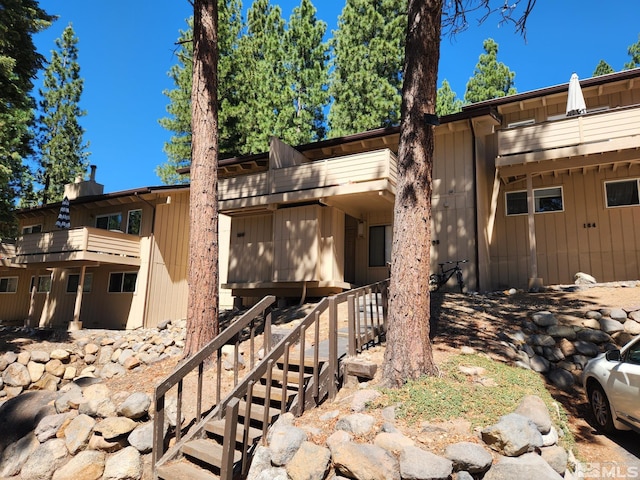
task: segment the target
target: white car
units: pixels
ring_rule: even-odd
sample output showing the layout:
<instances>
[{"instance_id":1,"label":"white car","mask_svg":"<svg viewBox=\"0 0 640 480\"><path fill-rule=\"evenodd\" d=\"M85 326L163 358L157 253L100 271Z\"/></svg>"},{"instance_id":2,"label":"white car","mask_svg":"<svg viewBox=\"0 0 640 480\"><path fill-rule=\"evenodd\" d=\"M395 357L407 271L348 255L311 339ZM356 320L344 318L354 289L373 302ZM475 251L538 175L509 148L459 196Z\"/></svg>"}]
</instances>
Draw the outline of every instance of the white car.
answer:
<instances>
[{"instance_id":1,"label":"white car","mask_svg":"<svg viewBox=\"0 0 640 480\"><path fill-rule=\"evenodd\" d=\"M606 432L612 432L617 429L622 430L634 430L640 433L640 336L637 336L621 349L611 350L594 358L587 363L583 372L583 383L597 427Z\"/></svg>"}]
</instances>

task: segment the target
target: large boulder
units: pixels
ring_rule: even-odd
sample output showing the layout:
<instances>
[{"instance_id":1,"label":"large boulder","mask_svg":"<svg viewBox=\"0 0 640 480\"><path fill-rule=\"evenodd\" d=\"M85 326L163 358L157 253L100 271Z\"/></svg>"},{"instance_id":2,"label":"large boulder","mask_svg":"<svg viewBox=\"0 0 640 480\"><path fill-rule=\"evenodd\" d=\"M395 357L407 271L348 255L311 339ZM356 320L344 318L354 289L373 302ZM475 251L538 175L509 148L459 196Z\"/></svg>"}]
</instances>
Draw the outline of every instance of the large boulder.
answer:
<instances>
[{"instance_id":1,"label":"large boulder","mask_svg":"<svg viewBox=\"0 0 640 480\"><path fill-rule=\"evenodd\" d=\"M520 414L514 413L501 417L498 423L483 429L481 433L483 441L491 448L501 454L507 456L519 456L525 453L533 451L537 448L541 447L543 443L542 437L536 424L530 419Z\"/></svg>"}]
</instances>

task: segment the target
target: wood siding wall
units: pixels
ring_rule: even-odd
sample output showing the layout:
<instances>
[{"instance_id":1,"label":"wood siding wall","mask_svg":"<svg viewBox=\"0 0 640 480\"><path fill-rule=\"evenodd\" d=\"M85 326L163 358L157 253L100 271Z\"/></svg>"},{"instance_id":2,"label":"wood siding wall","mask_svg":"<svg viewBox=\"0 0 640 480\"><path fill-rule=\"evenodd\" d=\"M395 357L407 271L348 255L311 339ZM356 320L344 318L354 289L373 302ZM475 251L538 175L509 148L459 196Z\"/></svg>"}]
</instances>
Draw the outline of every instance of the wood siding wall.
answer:
<instances>
[{"instance_id":1,"label":"wood siding wall","mask_svg":"<svg viewBox=\"0 0 640 480\"><path fill-rule=\"evenodd\" d=\"M594 276L598 282L602 282L638 279L640 268L640 206L606 208L604 181L640 177L640 165L635 164L614 171L610 166L600 171L594 170L583 173L567 174L534 179L533 188L563 186L564 212L535 213L538 271L545 284L573 284L575 272L584 272ZM526 287L529 276L528 269L529 249L527 215L505 216L505 191L524 190L524 184L515 184L502 189L499 197L494 239L491 249L491 270L492 284L495 288ZM596 225L586 229L587 224Z\"/></svg>"},{"instance_id":2,"label":"wood siding wall","mask_svg":"<svg viewBox=\"0 0 640 480\"><path fill-rule=\"evenodd\" d=\"M271 280L272 276L274 256L273 237L273 214L260 215L243 217L233 217L231 221L231 231L229 243L228 274L227 282L232 283L245 283Z\"/></svg>"},{"instance_id":3,"label":"wood siding wall","mask_svg":"<svg viewBox=\"0 0 640 480\"><path fill-rule=\"evenodd\" d=\"M318 280L318 268L320 260L319 252L320 230L320 205L280 209L275 212L273 234L274 248L273 281L281 282Z\"/></svg>"}]
</instances>

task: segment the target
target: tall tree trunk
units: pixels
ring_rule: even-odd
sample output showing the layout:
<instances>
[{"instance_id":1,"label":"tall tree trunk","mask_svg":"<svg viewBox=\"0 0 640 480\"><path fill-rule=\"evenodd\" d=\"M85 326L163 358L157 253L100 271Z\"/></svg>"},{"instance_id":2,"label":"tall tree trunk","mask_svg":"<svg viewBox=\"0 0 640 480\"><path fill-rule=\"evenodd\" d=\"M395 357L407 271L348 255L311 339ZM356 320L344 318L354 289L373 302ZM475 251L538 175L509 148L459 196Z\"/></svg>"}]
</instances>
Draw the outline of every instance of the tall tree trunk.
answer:
<instances>
[{"instance_id":1,"label":"tall tree trunk","mask_svg":"<svg viewBox=\"0 0 640 480\"><path fill-rule=\"evenodd\" d=\"M192 100L192 151L190 199L190 230L188 280L189 287L185 357L191 356L219 333L218 307L219 297L218 248L218 203L217 188L218 142L217 98L218 26L217 0L194 0L194 39Z\"/></svg>"},{"instance_id":2,"label":"tall tree trunk","mask_svg":"<svg viewBox=\"0 0 640 480\"><path fill-rule=\"evenodd\" d=\"M429 280L430 262L432 173L434 144L434 127L428 124L426 115L435 115L437 76L441 30L442 0L410 0L408 7L408 21L405 57L405 76L403 88L398 162L399 174L394 211L394 236L393 240L388 333L383 372L383 377L390 386L400 386L408 380L436 373L429 336L430 306Z\"/></svg>"}]
</instances>

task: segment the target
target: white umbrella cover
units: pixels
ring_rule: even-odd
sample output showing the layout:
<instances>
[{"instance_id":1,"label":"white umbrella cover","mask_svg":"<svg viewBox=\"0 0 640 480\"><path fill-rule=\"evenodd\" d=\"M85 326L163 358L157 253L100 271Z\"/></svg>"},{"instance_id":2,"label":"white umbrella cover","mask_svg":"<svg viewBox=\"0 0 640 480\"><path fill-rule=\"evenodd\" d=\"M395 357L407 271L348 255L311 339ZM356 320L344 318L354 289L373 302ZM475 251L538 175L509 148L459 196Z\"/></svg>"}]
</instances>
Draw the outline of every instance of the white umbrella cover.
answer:
<instances>
[{"instance_id":1,"label":"white umbrella cover","mask_svg":"<svg viewBox=\"0 0 640 480\"><path fill-rule=\"evenodd\" d=\"M61 204L60 210L55 226L61 229L70 229L70 219L69 200L65 196Z\"/></svg>"},{"instance_id":2,"label":"white umbrella cover","mask_svg":"<svg viewBox=\"0 0 640 480\"><path fill-rule=\"evenodd\" d=\"M572 116L584 114L586 113L586 106L577 74L573 73L570 80L568 90L568 97L566 111L566 116Z\"/></svg>"}]
</instances>

